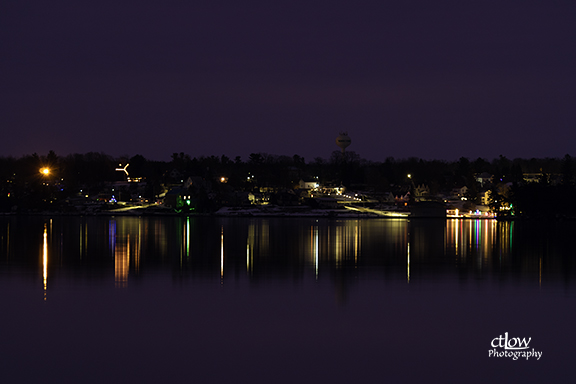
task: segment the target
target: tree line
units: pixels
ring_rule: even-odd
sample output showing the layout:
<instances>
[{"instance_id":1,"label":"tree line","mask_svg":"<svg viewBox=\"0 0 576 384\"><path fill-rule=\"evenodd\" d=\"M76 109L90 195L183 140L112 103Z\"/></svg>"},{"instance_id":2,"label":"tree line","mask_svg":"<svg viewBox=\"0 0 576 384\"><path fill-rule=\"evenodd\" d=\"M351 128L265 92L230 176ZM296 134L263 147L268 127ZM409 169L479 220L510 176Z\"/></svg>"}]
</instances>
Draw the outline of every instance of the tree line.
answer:
<instances>
[{"instance_id":1,"label":"tree line","mask_svg":"<svg viewBox=\"0 0 576 384\"><path fill-rule=\"evenodd\" d=\"M490 160L482 158L472 159L462 157L455 161L421 159L414 157L403 159L387 158L383 161L366 160L351 150L344 153L335 150L328 159L317 157L307 161L299 155L285 156L262 153L251 153L248 158L221 156L193 156L181 152L172 154L170 161L154 161L141 155L113 157L103 153L93 152L82 154L57 155L53 150L44 155L32 154L19 157L0 157L0 210L7 212L14 206L44 208L77 194L95 195L111 182L125 180L126 174L115 169L128 164L129 177L145 179L144 195L152 199L171 185L181 184L183 180L191 176L216 183L221 176L226 178L226 188L238 191L250 191L264 187L280 189L294 189L300 179L315 178L321 184L342 185L349 189L374 193L403 192L414 186L425 185L429 187L431 197L448 193L451 189L466 186L471 204L479 203L478 196L482 189L491 188L493 192L492 204L511 204L516 214L543 215L576 214L576 207L573 201L575 160L569 155L559 158L509 159L503 156ZM493 175L491 183L483 187L477 182L477 176L483 173ZM541 183L525 183L525 174L539 174ZM51 171L48 175L39 171L45 167ZM507 193L502 193L502 185L508 185Z\"/></svg>"}]
</instances>

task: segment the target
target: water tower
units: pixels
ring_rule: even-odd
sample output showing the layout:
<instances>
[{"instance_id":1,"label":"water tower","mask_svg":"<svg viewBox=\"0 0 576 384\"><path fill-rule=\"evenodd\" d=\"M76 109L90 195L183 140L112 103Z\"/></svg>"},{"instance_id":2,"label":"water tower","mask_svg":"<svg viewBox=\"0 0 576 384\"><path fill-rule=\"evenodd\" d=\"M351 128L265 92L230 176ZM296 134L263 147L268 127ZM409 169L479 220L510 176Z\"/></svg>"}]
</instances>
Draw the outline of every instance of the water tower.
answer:
<instances>
[{"instance_id":1,"label":"water tower","mask_svg":"<svg viewBox=\"0 0 576 384\"><path fill-rule=\"evenodd\" d=\"M341 132L339 136L336 139L336 144L342 149L342 153L344 153L345 149L346 148L351 144L351 140L347 132Z\"/></svg>"}]
</instances>

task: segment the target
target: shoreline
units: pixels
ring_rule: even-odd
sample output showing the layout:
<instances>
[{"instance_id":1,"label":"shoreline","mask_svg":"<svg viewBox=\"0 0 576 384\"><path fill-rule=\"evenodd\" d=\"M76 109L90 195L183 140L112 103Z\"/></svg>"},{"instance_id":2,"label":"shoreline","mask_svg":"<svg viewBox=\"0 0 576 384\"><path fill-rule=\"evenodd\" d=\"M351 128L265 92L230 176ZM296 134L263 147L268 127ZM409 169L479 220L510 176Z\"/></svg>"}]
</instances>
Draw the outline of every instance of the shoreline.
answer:
<instances>
[{"instance_id":1,"label":"shoreline","mask_svg":"<svg viewBox=\"0 0 576 384\"><path fill-rule=\"evenodd\" d=\"M128 210L108 210L71 212L49 211L25 212L0 212L0 216L8 217L13 216L117 216L138 217L142 216L153 217L213 217L236 218L312 218L335 219L447 219L474 220L488 220L496 218L476 215L444 215L421 215L415 216L409 211L367 209L363 210L351 209L324 209L301 207L258 206L241 208L231 207L222 207L218 211L197 213L193 212L177 212L172 209L164 208L157 209L141 208L136 208Z\"/></svg>"}]
</instances>

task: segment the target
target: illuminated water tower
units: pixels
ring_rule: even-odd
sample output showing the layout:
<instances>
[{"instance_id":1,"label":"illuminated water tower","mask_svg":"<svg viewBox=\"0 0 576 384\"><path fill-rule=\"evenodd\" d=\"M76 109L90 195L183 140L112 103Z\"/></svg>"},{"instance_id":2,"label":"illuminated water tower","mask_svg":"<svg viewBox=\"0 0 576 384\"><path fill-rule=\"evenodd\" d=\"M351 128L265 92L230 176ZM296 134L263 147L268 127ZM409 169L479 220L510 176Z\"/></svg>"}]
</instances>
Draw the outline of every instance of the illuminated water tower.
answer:
<instances>
[{"instance_id":1,"label":"illuminated water tower","mask_svg":"<svg viewBox=\"0 0 576 384\"><path fill-rule=\"evenodd\" d=\"M351 144L351 140L347 132L341 132L339 136L336 139L336 144L342 149L342 153L344 153L346 148Z\"/></svg>"}]
</instances>

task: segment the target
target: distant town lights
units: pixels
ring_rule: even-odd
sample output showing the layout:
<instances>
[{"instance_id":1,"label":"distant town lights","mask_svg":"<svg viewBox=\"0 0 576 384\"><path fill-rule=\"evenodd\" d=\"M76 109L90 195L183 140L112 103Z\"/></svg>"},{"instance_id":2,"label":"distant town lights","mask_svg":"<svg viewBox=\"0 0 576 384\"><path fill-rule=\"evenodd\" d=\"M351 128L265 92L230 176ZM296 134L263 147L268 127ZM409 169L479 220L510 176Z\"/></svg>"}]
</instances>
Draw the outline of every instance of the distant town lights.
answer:
<instances>
[{"instance_id":1,"label":"distant town lights","mask_svg":"<svg viewBox=\"0 0 576 384\"><path fill-rule=\"evenodd\" d=\"M129 165L130 164L126 164L123 168L121 164L119 164L119 168L114 169L117 171L121 171L122 173L122 171L127 175L125 176L129 176L129 174L127 170L127 168Z\"/></svg>"}]
</instances>

